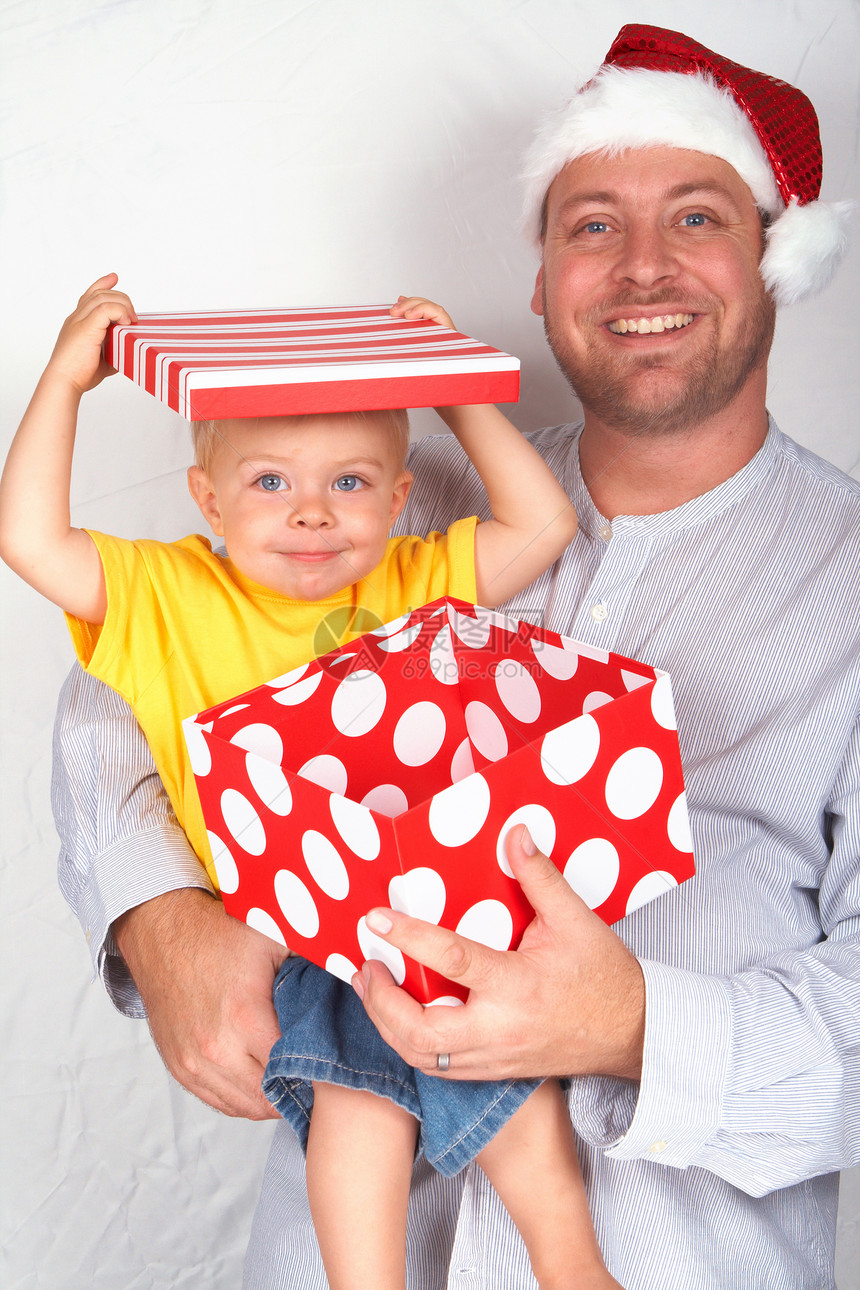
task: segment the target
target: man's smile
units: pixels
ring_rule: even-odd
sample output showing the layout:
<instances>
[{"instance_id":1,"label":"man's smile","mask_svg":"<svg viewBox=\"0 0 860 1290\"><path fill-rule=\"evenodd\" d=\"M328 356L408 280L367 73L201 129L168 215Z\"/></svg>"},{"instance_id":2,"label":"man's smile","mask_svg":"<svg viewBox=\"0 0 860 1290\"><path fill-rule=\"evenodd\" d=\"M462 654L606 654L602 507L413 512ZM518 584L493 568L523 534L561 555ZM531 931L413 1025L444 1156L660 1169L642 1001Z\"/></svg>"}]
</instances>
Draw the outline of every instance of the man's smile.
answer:
<instances>
[{"instance_id":1,"label":"man's smile","mask_svg":"<svg viewBox=\"0 0 860 1290\"><path fill-rule=\"evenodd\" d=\"M614 334L625 334L629 333L644 334L657 334L686 327L692 323L694 315L690 313L663 314L655 317L634 317L617 319L607 324L608 330Z\"/></svg>"}]
</instances>

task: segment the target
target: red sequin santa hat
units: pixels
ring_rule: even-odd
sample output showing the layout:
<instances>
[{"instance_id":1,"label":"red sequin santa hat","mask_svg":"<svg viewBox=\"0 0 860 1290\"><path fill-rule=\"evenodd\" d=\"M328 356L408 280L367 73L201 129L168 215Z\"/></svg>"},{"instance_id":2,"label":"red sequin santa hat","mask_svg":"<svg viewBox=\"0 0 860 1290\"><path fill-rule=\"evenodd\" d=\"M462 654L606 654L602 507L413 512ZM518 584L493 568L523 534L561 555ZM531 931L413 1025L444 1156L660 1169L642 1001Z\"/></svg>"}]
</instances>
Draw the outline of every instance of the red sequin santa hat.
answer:
<instances>
[{"instance_id":1,"label":"red sequin santa hat","mask_svg":"<svg viewBox=\"0 0 860 1290\"><path fill-rule=\"evenodd\" d=\"M785 82L736 64L677 32L634 23L621 29L597 75L541 129L528 156L525 171L525 216L531 232L540 240L545 198L551 182L569 161L588 153L665 145L707 153L727 161L749 187L758 206L767 218L767 245L759 270L777 304L789 304L825 287L844 253L850 203L824 203L818 200L823 167L817 114L805 95Z\"/></svg>"}]
</instances>

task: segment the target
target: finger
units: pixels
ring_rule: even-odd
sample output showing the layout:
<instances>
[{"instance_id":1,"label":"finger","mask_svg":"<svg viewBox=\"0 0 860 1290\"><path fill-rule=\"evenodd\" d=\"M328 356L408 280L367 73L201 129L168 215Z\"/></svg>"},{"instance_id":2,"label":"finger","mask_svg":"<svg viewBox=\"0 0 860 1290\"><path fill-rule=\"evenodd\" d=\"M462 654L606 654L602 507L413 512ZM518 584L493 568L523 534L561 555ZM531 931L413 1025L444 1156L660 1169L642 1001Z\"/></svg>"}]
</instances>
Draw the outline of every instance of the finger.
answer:
<instances>
[{"instance_id":1,"label":"finger","mask_svg":"<svg viewBox=\"0 0 860 1290\"><path fill-rule=\"evenodd\" d=\"M446 1007L425 1008L396 984L387 968L380 961L368 960L352 982L363 1003L368 1016L384 1039L409 1065L428 1072L437 1072L437 1054L456 1051L463 1043L458 1024L463 1009Z\"/></svg>"},{"instance_id":2,"label":"finger","mask_svg":"<svg viewBox=\"0 0 860 1290\"><path fill-rule=\"evenodd\" d=\"M512 828L505 839L506 854L513 872L525 895L538 917L550 921L558 922L560 915L588 908L567 882L557 866L537 849L527 828L523 824L522 829Z\"/></svg>"},{"instance_id":3,"label":"finger","mask_svg":"<svg viewBox=\"0 0 860 1290\"><path fill-rule=\"evenodd\" d=\"M366 919L368 928L411 958L470 989L483 985L496 976L502 956L499 952L466 938L455 932L393 910L377 908L369 912Z\"/></svg>"}]
</instances>

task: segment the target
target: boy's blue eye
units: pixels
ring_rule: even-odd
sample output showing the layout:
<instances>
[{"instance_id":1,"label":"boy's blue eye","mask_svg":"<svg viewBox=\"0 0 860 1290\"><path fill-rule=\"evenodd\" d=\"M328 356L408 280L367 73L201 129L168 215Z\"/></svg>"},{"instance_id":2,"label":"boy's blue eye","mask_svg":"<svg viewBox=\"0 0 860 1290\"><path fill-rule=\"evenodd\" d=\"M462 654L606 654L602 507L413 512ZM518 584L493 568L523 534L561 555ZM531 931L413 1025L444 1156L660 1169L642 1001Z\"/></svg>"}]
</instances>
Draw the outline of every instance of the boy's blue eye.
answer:
<instances>
[{"instance_id":1,"label":"boy's blue eye","mask_svg":"<svg viewBox=\"0 0 860 1290\"><path fill-rule=\"evenodd\" d=\"M345 475L335 481L335 488L339 491L349 492L354 491L360 487L361 482L357 476L351 475Z\"/></svg>"},{"instance_id":2,"label":"boy's blue eye","mask_svg":"<svg viewBox=\"0 0 860 1290\"><path fill-rule=\"evenodd\" d=\"M286 485L281 475L273 474L265 474L259 478L258 482L260 487L266 491L275 492L279 491Z\"/></svg>"}]
</instances>

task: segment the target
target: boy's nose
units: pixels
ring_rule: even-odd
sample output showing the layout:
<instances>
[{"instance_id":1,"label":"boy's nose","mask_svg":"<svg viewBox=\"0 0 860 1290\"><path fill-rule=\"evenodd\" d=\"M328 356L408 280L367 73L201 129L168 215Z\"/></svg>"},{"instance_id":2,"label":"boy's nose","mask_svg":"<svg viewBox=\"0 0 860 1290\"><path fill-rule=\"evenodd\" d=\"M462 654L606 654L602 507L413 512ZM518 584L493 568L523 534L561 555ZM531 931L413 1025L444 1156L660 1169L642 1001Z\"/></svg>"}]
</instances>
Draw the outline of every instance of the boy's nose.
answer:
<instances>
[{"instance_id":1,"label":"boy's nose","mask_svg":"<svg viewBox=\"0 0 860 1290\"><path fill-rule=\"evenodd\" d=\"M306 495L295 499L294 508L290 513L290 523L296 527L307 527L315 530L330 527L333 520L331 508L327 505L325 499L317 495Z\"/></svg>"}]
</instances>

